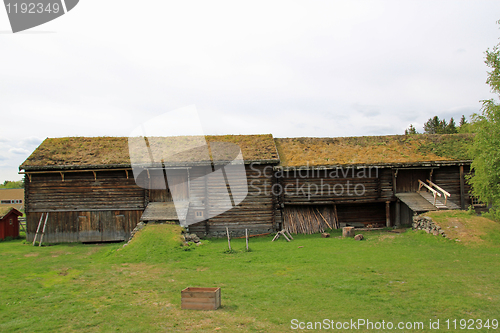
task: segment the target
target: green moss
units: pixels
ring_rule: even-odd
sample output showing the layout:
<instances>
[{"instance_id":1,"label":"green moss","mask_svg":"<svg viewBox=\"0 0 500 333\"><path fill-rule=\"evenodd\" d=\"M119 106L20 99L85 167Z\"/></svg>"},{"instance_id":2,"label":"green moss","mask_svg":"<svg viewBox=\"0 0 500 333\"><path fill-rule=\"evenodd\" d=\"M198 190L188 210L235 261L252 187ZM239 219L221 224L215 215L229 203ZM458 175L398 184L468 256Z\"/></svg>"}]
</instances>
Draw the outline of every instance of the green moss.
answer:
<instances>
[{"instance_id":1,"label":"green moss","mask_svg":"<svg viewBox=\"0 0 500 333\"><path fill-rule=\"evenodd\" d=\"M418 151L425 155L432 154L453 160L468 160L472 159L469 150L470 145L473 139L473 136L468 134L455 134L453 135L421 135L425 141L418 146Z\"/></svg>"}]
</instances>

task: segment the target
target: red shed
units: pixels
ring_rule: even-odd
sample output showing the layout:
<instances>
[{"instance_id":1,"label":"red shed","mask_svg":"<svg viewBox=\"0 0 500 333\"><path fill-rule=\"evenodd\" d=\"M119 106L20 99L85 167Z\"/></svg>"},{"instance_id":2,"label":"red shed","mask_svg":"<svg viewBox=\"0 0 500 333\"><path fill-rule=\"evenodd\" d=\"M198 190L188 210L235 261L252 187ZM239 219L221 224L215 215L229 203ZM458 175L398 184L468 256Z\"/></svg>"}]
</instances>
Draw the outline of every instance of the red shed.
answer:
<instances>
[{"instance_id":1,"label":"red shed","mask_svg":"<svg viewBox=\"0 0 500 333\"><path fill-rule=\"evenodd\" d=\"M19 235L19 224L18 217L23 215L18 210L12 207L2 207L0 210L0 241L8 237L17 238Z\"/></svg>"}]
</instances>

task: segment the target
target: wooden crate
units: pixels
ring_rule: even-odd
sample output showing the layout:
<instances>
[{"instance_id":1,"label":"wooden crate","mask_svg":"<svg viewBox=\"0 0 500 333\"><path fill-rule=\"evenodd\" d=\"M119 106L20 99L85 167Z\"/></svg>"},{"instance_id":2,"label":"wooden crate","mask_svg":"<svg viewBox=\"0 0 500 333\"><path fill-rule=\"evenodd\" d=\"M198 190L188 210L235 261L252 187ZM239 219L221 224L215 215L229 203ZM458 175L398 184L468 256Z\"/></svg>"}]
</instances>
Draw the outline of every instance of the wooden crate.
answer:
<instances>
[{"instance_id":1,"label":"wooden crate","mask_svg":"<svg viewBox=\"0 0 500 333\"><path fill-rule=\"evenodd\" d=\"M220 288L198 288L188 287L181 291L181 309L209 310L215 310L220 307L221 303L221 292Z\"/></svg>"}]
</instances>

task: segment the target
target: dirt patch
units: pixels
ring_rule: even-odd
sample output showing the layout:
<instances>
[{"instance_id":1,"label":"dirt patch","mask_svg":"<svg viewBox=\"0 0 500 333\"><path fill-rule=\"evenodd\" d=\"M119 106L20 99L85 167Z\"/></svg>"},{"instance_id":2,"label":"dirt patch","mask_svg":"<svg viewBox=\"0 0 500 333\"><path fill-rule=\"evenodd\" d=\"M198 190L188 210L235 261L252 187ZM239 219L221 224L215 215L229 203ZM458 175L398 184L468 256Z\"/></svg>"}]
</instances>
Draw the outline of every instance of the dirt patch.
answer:
<instances>
[{"instance_id":1,"label":"dirt patch","mask_svg":"<svg viewBox=\"0 0 500 333\"><path fill-rule=\"evenodd\" d=\"M28 253L30 254L25 254L24 257L36 257L40 254L38 253Z\"/></svg>"},{"instance_id":2,"label":"dirt patch","mask_svg":"<svg viewBox=\"0 0 500 333\"><path fill-rule=\"evenodd\" d=\"M432 218L435 223L440 226L442 230L446 233L447 238L466 244L480 244L484 243L488 233L496 233L500 231L500 226L498 223L483 217L468 214L462 211L443 211L439 212L429 212L426 215Z\"/></svg>"}]
</instances>

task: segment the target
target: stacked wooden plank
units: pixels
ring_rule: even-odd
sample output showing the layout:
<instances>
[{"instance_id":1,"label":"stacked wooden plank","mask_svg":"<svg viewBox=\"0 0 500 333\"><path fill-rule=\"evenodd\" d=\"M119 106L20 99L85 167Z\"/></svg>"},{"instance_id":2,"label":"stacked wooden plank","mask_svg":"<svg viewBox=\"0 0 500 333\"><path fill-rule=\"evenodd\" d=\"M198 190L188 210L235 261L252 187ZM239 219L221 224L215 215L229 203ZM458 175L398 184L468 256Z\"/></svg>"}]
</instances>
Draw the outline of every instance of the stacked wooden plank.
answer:
<instances>
[{"instance_id":1,"label":"stacked wooden plank","mask_svg":"<svg viewBox=\"0 0 500 333\"><path fill-rule=\"evenodd\" d=\"M291 206L284 210L284 229L291 233L312 234L325 231L326 228L330 229L333 227L334 221L328 221L324 216L328 214L322 214L318 208L313 206Z\"/></svg>"}]
</instances>

